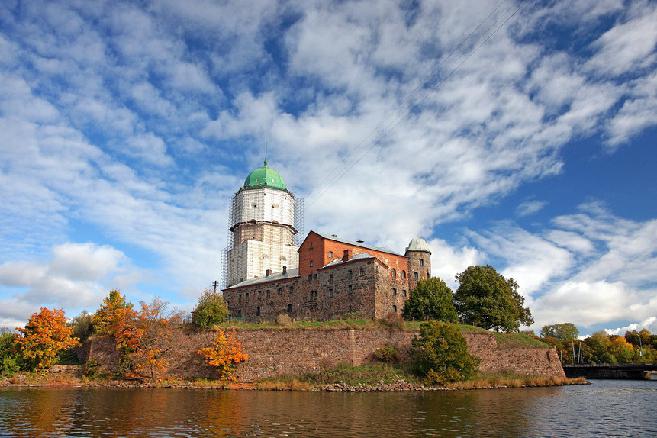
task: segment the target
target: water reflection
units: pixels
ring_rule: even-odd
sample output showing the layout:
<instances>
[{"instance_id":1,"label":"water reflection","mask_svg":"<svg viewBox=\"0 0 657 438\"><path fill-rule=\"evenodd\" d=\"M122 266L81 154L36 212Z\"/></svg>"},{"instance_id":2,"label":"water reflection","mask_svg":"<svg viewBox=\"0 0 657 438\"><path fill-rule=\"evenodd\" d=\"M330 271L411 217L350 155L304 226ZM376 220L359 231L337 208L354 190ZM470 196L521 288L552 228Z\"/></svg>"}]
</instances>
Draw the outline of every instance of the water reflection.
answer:
<instances>
[{"instance_id":1,"label":"water reflection","mask_svg":"<svg viewBox=\"0 0 657 438\"><path fill-rule=\"evenodd\" d=\"M657 399L657 386L654 382L600 381L591 386L510 390L416 393L300 393L197 390L39 389L7 389L0 391L0 434L5 436L118 435L185 436L432 436L543 436L609 434L635 436L657 436L657 421L654 415L654 403Z\"/></svg>"}]
</instances>

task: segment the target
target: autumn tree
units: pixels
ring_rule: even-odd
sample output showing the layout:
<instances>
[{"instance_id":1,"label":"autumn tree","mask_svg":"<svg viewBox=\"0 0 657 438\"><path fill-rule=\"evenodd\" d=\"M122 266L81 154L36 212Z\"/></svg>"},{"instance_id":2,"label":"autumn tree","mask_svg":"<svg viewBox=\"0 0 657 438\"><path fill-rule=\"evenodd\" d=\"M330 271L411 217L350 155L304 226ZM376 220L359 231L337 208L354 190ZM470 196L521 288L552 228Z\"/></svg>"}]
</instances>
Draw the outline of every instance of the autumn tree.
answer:
<instances>
[{"instance_id":1,"label":"autumn tree","mask_svg":"<svg viewBox=\"0 0 657 438\"><path fill-rule=\"evenodd\" d=\"M520 325L531 325L533 321L529 307L523 307L524 299L518 292L518 283L512 278L507 279L490 266L471 266L456 276L459 286L454 296L456 308L462 322L487 329L493 329L497 331L515 332L519 330Z\"/></svg>"},{"instance_id":2,"label":"autumn tree","mask_svg":"<svg viewBox=\"0 0 657 438\"><path fill-rule=\"evenodd\" d=\"M139 333L138 343L133 349L131 353L134 373L145 374L152 380L156 380L161 374L165 372L168 365L165 355L170 350L172 343L171 317L167 312L167 303L157 298L150 303L140 302L141 308L137 314L134 323Z\"/></svg>"},{"instance_id":3,"label":"autumn tree","mask_svg":"<svg viewBox=\"0 0 657 438\"><path fill-rule=\"evenodd\" d=\"M114 336L126 325L127 319L133 318L135 314L132 303L127 302L124 296L117 290L111 290L99 308L92 317L92 324L96 333L107 335Z\"/></svg>"},{"instance_id":4,"label":"autumn tree","mask_svg":"<svg viewBox=\"0 0 657 438\"><path fill-rule=\"evenodd\" d=\"M573 341L577 339L579 334L577 327L571 323L564 323L560 324L556 324L544 326L541 330L541 338L553 337L561 341Z\"/></svg>"},{"instance_id":5,"label":"autumn tree","mask_svg":"<svg viewBox=\"0 0 657 438\"><path fill-rule=\"evenodd\" d=\"M198 327L205 329L209 329L216 325L225 321L228 316L228 309L222 295L219 293L206 289L200 297L196 306L192 312L192 323Z\"/></svg>"},{"instance_id":6,"label":"autumn tree","mask_svg":"<svg viewBox=\"0 0 657 438\"><path fill-rule=\"evenodd\" d=\"M208 347L198 350L198 353L204 357L208 365L215 367L218 371L220 379L232 379L235 368L240 363L246 361L249 357L242 349L242 345L232 332L227 335L223 330L218 329L212 344Z\"/></svg>"},{"instance_id":7,"label":"autumn tree","mask_svg":"<svg viewBox=\"0 0 657 438\"><path fill-rule=\"evenodd\" d=\"M405 319L420 320L439 320L449 322L457 322L458 318L453 300L453 292L444 281L437 277L432 277L425 280L419 281L409 300L405 302L403 315Z\"/></svg>"},{"instance_id":8,"label":"autumn tree","mask_svg":"<svg viewBox=\"0 0 657 438\"><path fill-rule=\"evenodd\" d=\"M79 344L79 340L72 336L73 330L67 325L64 311L60 309L51 310L43 306L39 312L33 314L24 328L17 328L19 335L15 338L22 357L28 369L47 369L56 363L58 352L71 348Z\"/></svg>"}]
</instances>

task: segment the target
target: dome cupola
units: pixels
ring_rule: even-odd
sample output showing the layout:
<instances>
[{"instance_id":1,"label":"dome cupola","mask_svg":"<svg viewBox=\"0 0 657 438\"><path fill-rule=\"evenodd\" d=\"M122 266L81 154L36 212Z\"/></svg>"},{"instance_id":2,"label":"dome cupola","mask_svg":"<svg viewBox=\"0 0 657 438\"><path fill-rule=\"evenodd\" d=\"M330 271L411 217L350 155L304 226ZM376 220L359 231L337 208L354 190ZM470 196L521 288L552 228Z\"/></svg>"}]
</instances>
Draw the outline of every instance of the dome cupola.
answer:
<instances>
[{"instance_id":1,"label":"dome cupola","mask_svg":"<svg viewBox=\"0 0 657 438\"><path fill-rule=\"evenodd\" d=\"M263 188L267 187L286 191L287 187L281 175L267 164L267 160L265 160L262 167L259 167L253 170L246 178L243 187L244 189Z\"/></svg>"}]
</instances>

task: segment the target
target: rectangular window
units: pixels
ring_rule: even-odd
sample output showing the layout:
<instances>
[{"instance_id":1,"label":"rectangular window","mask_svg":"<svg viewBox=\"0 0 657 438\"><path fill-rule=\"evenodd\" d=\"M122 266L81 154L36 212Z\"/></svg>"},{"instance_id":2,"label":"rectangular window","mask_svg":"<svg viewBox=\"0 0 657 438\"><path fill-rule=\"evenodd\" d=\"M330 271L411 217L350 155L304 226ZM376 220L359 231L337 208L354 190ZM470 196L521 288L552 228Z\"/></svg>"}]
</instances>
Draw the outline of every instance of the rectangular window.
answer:
<instances>
[{"instance_id":1,"label":"rectangular window","mask_svg":"<svg viewBox=\"0 0 657 438\"><path fill-rule=\"evenodd\" d=\"M333 258L333 253L332 251L328 251L328 258Z\"/></svg>"},{"instance_id":2,"label":"rectangular window","mask_svg":"<svg viewBox=\"0 0 657 438\"><path fill-rule=\"evenodd\" d=\"M348 291L350 294L353 293L353 287L352 285L348 285Z\"/></svg>"},{"instance_id":3,"label":"rectangular window","mask_svg":"<svg viewBox=\"0 0 657 438\"><path fill-rule=\"evenodd\" d=\"M333 298L333 288L329 288L328 291L329 289L329 298Z\"/></svg>"},{"instance_id":4,"label":"rectangular window","mask_svg":"<svg viewBox=\"0 0 657 438\"><path fill-rule=\"evenodd\" d=\"M397 294L397 289L395 288L393 288L392 291L393 296L396 296Z\"/></svg>"},{"instance_id":5,"label":"rectangular window","mask_svg":"<svg viewBox=\"0 0 657 438\"><path fill-rule=\"evenodd\" d=\"M270 299L270 290L267 290L266 293L266 299Z\"/></svg>"},{"instance_id":6,"label":"rectangular window","mask_svg":"<svg viewBox=\"0 0 657 438\"><path fill-rule=\"evenodd\" d=\"M287 304L287 312L288 314L292 313L292 304Z\"/></svg>"},{"instance_id":7,"label":"rectangular window","mask_svg":"<svg viewBox=\"0 0 657 438\"><path fill-rule=\"evenodd\" d=\"M257 306L256 309L256 316L260 316L260 306Z\"/></svg>"},{"instance_id":8,"label":"rectangular window","mask_svg":"<svg viewBox=\"0 0 657 438\"><path fill-rule=\"evenodd\" d=\"M415 281L418 281L419 280L419 276L418 272L414 272L414 277Z\"/></svg>"},{"instance_id":9,"label":"rectangular window","mask_svg":"<svg viewBox=\"0 0 657 438\"><path fill-rule=\"evenodd\" d=\"M354 271L350 270L348 272L348 277L349 279L353 278L353 272Z\"/></svg>"},{"instance_id":10,"label":"rectangular window","mask_svg":"<svg viewBox=\"0 0 657 438\"><path fill-rule=\"evenodd\" d=\"M364 276L365 275L365 271L364 267L360 267L359 274L360 276Z\"/></svg>"},{"instance_id":11,"label":"rectangular window","mask_svg":"<svg viewBox=\"0 0 657 438\"><path fill-rule=\"evenodd\" d=\"M420 259L420 267L424 267L424 259Z\"/></svg>"}]
</instances>

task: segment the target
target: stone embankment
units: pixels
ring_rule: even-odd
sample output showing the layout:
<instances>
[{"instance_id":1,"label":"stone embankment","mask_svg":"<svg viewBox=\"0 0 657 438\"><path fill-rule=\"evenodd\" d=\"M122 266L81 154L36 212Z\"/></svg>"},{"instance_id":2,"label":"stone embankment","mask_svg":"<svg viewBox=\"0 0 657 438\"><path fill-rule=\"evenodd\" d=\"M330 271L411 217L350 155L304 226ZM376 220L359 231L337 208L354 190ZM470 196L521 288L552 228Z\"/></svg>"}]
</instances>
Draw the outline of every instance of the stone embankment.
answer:
<instances>
[{"instance_id":1,"label":"stone embankment","mask_svg":"<svg viewBox=\"0 0 657 438\"><path fill-rule=\"evenodd\" d=\"M390 345L394 346L403 354L408 351L412 340L417 333L413 331L386 329L268 329L249 330L239 329L235 332L250 360L239 365L236 376L240 382L253 382L266 378L312 373L342 364L359 365L370 362L375 349ZM480 359L479 370L484 373L507 373L524 376L565 377L564 372L555 350L550 348L538 348L504 345L499 345L493 333L464 333L470 352ZM168 376L189 380L215 377L215 371L204 363L197 350L212 343L213 332L195 332L181 329L176 331L167 342L171 346L167 350ZM113 373L118 368L118 354L114 351L113 344L109 339L96 338L92 340L85 355L88 362L97 368L97 372Z\"/></svg>"}]
</instances>

